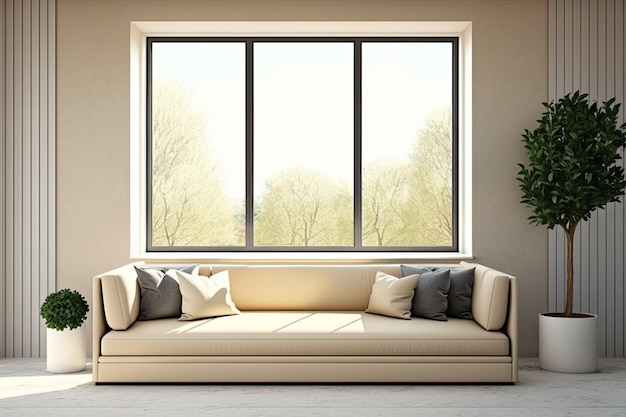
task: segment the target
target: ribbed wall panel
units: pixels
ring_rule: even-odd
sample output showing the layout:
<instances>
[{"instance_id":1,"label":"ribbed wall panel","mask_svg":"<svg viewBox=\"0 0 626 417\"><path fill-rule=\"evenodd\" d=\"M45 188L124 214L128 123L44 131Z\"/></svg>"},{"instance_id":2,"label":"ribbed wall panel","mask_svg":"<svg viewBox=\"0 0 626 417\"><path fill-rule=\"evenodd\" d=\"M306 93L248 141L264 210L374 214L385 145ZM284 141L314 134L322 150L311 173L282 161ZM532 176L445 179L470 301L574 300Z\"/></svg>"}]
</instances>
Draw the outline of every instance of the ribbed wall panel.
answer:
<instances>
[{"instance_id":1,"label":"ribbed wall panel","mask_svg":"<svg viewBox=\"0 0 626 417\"><path fill-rule=\"evenodd\" d=\"M2 328L0 356L13 357L45 356L45 329L39 317L39 306L49 292L54 290L55 282L55 126L55 0L4 0L2 7L2 134L3 138L2 167L2 282L0 295Z\"/></svg>"},{"instance_id":2,"label":"ribbed wall panel","mask_svg":"<svg viewBox=\"0 0 626 417\"><path fill-rule=\"evenodd\" d=\"M555 100L570 92L578 90L589 94L591 99L601 102L614 97L622 104L620 124L624 122L625 90L625 72L626 40L624 28L626 13L623 0L549 0L549 100ZM626 312L624 306L626 291L624 283L626 276L624 260L626 256L625 243L625 212L623 203L608 205L605 210L596 211L590 220L580 225L577 231L575 250L575 285L574 310L599 314L598 348L601 356L626 357ZM564 234L560 229L549 233L549 311L563 311L565 302L565 275L566 253Z\"/></svg>"},{"instance_id":3,"label":"ribbed wall panel","mask_svg":"<svg viewBox=\"0 0 626 417\"><path fill-rule=\"evenodd\" d=\"M5 99L6 95L5 90L5 6L4 3L0 8L0 106L0 205L0 358L6 357L6 342L5 331L6 327L5 298L6 277L5 270L5 238L6 234L5 227L5 206L6 202L5 195L5 176L6 178L5 147L6 142L5 133Z\"/></svg>"}]
</instances>

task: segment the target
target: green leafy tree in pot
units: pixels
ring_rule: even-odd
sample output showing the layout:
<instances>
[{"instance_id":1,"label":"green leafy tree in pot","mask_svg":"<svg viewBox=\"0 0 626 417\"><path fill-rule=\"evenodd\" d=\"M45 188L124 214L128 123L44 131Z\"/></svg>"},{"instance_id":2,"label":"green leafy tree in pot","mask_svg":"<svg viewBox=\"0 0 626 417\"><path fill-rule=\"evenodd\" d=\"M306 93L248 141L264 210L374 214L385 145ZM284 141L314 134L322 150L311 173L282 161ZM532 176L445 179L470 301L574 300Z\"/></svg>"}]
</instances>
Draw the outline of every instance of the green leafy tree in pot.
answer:
<instances>
[{"instance_id":1,"label":"green leafy tree in pot","mask_svg":"<svg viewBox=\"0 0 626 417\"><path fill-rule=\"evenodd\" d=\"M575 230L581 220L588 220L594 210L605 207L607 203L618 202L626 187L623 168L616 163L621 157L619 150L626 145L626 123L619 126L618 121L620 104L611 99L600 105L588 101L588 95L575 92L563 97L556 102L544 103L545 110L535 131L524 130L523 141L529 157L529 166L522 165L517 177L523 196L521 202L534 210L529 218L530 224L547 225L550 230L559 225L565 232L567 247L567 285L565 317L573 317L573 251Z\"/></svg>"},{"instance_id":2,"label":"green leafy tree in pot","mask_svg":"<svg viewBox=\"0 0 626 417\"><path fill-rule=\"evenodd\" d=\"M46 327L60 331L67 329L73 330L80 327L87 318L87 313L89 309L87 301L79 292L67 289L63 289L52 294L48 295L41 307L40 313L45 322Z\"/></svg>"}]
</instances>

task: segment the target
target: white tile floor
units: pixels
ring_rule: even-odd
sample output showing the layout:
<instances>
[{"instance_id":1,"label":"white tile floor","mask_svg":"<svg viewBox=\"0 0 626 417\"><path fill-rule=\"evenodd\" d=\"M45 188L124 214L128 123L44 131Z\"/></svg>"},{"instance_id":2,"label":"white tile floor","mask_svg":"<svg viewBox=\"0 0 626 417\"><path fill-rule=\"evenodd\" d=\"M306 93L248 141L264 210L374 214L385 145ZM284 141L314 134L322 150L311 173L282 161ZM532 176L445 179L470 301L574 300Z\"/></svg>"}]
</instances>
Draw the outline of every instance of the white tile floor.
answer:
<instances>
[{"instance_id":1,"label":"white tile floor","mask_svg":"<svg viewBox=\"0 0 626 417\"><path fill-rule=\"evenodd\" d=\"M546 372L539 369L535 358L523 358L521 362L519 383L513 386L483 385L115 385L95 386L91 381L90 367L81 373L56 375L45 372L45 359L0 359L0 416L173 416L249 417L272 416L281 417L322 416L361 417L386 416L394 417L415 416L514 417L518 416L549 417L574 416L589 417L626 416L626 359L600 359L600 371L592 374L570 375Z\"/></svg>"}]
</instances>

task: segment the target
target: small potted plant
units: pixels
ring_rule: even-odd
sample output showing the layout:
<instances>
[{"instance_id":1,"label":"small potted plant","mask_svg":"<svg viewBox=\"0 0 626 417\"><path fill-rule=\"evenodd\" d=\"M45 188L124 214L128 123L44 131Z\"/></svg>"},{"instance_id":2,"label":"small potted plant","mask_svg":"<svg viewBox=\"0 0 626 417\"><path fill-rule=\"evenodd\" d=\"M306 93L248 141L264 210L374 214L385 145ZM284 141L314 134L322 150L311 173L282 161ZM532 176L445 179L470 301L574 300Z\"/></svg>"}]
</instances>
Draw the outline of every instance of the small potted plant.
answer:
<instances>
[{"instance_id":1,"label":"small potted plant","mask_svg":"<svg viewBox=\"0 0 626 417\"><path fill-rule=\"evenodd\" d=\"M607 203L618 202L626 187L623 168L616 163L621 157L619 152L626 144L626 124L618 125L619 104L613 98L600 105L589 101L586 94L575 92L563 97L556 102L544 103L545 110L536 129L523 134L523 143L528 153L529 161L527 166L521 164L517 179L523 194L522 203L534 210L529 218L530 224L545 225L550 229L559 226L564 230L567 250L566 285L566 303L564 312L548 312L539 315L539 354L540 366L546 370L575 373L592 372L597 371L597 315L573 312L574 274L574 235L579 222L589 219L594 210L604 208Z\"/></svg>"},{"instance_id":2,"label":"small potted plant","mask_svg":"<svg viewBox=\"0 0 626 417\"><path fill-rule=\"evenodd\" d=\"M40 313L45 322L47 329L47 372L60 373L77 372L85 369L86 363L86 338L83 324L86 320L89 309L87 301L79 292L63 289L47 296L40 309Z\"/></svg>"}]
</instances>

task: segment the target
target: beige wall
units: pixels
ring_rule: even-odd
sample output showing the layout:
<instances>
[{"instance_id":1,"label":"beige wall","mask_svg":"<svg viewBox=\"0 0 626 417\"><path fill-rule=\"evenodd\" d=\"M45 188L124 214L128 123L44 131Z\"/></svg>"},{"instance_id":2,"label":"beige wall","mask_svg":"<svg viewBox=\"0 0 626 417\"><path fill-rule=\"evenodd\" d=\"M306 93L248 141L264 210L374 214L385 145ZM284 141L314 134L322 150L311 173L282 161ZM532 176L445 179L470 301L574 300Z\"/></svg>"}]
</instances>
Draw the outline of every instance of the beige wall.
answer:
<instances>
[{"instance_id":1,"label":"beige wall","mask_svg":"<svg viewBox=\"0 0 626 417\"><path fill-rule=\"evenodd\" d=\"M522 356L535 356L537 352L537 313L547 309L547 233L542 229L529 226L526 220L529 212L519 204L520 195L515 179L517 163L526 159L520 136L525 127L531 127L541 111L541 102L547 99L548 69L547 0L436 0L428 1L376 0L304 0L300 1L226 0L185 1L163 0L57 0L57 267L59 288L71 287L91 295L91 276L128 262L130 250L130 100L130 22L140 20L381 20L455 20L473 21L473 250L476 261L517 275L520 286L520 347Z\"/></svg>"}]
</instances>

